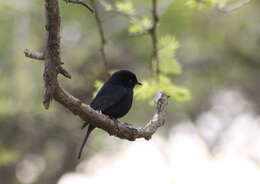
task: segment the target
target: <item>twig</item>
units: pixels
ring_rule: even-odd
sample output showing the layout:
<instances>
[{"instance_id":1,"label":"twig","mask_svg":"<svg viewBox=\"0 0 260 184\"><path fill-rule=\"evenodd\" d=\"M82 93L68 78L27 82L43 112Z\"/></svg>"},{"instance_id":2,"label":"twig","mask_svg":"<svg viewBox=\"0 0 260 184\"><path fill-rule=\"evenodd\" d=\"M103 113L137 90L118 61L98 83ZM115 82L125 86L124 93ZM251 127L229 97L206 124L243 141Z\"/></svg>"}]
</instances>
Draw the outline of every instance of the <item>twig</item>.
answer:
<instances>
[{"instance_id":1,"label":"twig","mask_svg":"<svg viewBox=\"0 0 260 184\"><path fill-rule=\"evenodd\" d=\"M233 11L242 7L251 2L251 0L246 0L230 5L226 7L221 7L217 6L217 10L218 10L225 13Z\"/></svg>"},{"instance_id":2,"label":"twig","mask_svg":"<svg viewBox=\"0 0 260 184\"><path fill-rule=\"evenodd\" d=\"M37 52L33 52L28 49L25 49L24 52L25 56L33 59L40 60L44 60L45 58L44 53Z\"/></svg>"},{"instance_id":3,"label":"twig","mask_svg":"<svg viewBox=\"0 0 260 184\"><path fill-rule=\"evenodd\" d=\"M36 53L36 52L34 53L31 51L27 49L25 49L24 53L26 57L27 57L38 60L45 60L45 55L42 53ZM61 68L62 63L63 65L64 63L60 61L58 65L56 67L57 72L61 74L67 78L71 79L71 75L62 67ZM49 100L49 97L48 98Z\"/></svg>"},{"instance_id":4,"label":"twig","mask_svg":"<svg viewBox=\"0 0 260 184\"><path fill-rule=\"evenodd\" d=\"M107 58L106 54L105 49L107 42L105 37L104 32L101 21L99 13L97 7L95 0L90 0L93 8L95 12L95 19L97 23L98 28L101 41L100 46L100 51L101 55L104 65L105 72L106 72L109 77L109 70Z\"/></svg>"},{"instance_id":5,"label":"twig","mask_svg":"<svg viewBox=\"0 0 260 184\"><path fill-rule=\"evenodd\" d=\"M63 0L67 3L69 3L81 5L87 8L91 13L95 13L94 9L91 7L86 3L79 0Z\"/></svg>"},{"instance_id":6,"label":"twig","mask_svg":"<svg viewBox=\"0 0 260 184\"><path fill-rule=\"evenodd\" d=\"M158 80L160 73L160 69L158 51L158 47L157 42L158 44L157 31L157 27L159 20L158 14L157 11L157 0L152 0L152 10L153 24L150 30L149 31L150 36L152 40L153 49L152 50L152 64L151 69L155 72L157 80ZM154 62L156 63L153 64L153 62ZM155 70L154 68L155 65Z\"/></svg>"},{"instance_id":7,"label":"twig","mask_svg":"<svg viewBox=\"0 0 260 184\"><path fill-rule=\"evenodd\" d=\"M45 88L44 103L45 107L48 108L51 100L53 98L69 110L80 117L84 122L90 122L96 126L104 130L110 134L110 135L114 135L120 138L125 139L132 141L138 138L144 138L147 140L149 140L156 130L164 124L166 115L166 109L168 101L168 96L162 92L159 92L156 101L156 112L152 119L148 123L147 125L141 128L134 128L132 125L113 120L106 116L94 110L90 107L71 95L60 86L57 77L58 73L57 66L60 66L60 35L59 37L60 29L60 20L59 11L58 0L45 0L46 12L47 24L46 28L47 32L46 59L44 73Z\"/></svg>"},{"instance_id":8,"label":"twig","mask_svg":"<svg viewBox=\"0 0 260 184\"><path fill-rule=\"evenodd\" d=\"M90 0L93 8L90 8L90 6L83 2L79 0L64 0L65 2L70 3L78 4L82 5L86 7L93 13L94 13L98 28L100 36L101 41L100 46L100 51L102 59L104 65L104 69L107 75L109 76L109 70L107 58L105 50L106 42L108 41L106 41L100 17L99 12L98 12L95 0Z\"/></svg>"}]
</instances>

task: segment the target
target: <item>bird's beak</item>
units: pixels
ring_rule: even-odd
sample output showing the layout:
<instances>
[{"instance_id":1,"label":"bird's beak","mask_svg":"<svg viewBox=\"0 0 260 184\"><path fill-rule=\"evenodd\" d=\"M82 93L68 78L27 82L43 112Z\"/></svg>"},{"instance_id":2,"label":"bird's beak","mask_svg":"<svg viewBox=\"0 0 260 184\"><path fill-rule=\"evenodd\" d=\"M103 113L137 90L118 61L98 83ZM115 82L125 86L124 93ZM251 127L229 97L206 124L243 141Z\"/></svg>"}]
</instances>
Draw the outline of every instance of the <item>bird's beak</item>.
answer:
<instances>
[{"instance_id":1,"label":"bird's beak","mask_svg":"<svg viewBox=\"0 0 260 184\"><path fill-rule=\"evenodd\" d=\"M137 85L142 85L142 83L141 82L137 82Z\"/></svg>"}]
</instances>

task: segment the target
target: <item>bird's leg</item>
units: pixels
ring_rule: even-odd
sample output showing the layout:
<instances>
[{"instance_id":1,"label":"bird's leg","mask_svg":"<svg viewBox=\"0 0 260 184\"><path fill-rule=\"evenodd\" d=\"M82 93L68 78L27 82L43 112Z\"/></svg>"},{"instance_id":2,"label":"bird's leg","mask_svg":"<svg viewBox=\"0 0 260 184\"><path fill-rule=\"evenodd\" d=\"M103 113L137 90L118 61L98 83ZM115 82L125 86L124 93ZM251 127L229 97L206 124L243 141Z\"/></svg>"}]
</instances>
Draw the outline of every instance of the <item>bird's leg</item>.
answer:
<instances>
[{"instance_id":1,"label":"bird's leg","mask_svg":"<svg viewBox=\"0 0 260 184\"><path fill-rule=\"evenodd\" d=\"M115 135L116 135L119 130L118 120L116 118L110 117L110 119L112 119L114 123L116 128L112 130L109 134L110 136Z\"/></svg>"},{"instance_id":2,"label":"bird's leg","mask_svg":"<svg viewBox=\"0 0 260 184\"><path fill-rule=\"evenodd\" d=\"M81 129L84 129L88 124L89 123L84 123L81 127Z\"/></svg>"}]
</instances>

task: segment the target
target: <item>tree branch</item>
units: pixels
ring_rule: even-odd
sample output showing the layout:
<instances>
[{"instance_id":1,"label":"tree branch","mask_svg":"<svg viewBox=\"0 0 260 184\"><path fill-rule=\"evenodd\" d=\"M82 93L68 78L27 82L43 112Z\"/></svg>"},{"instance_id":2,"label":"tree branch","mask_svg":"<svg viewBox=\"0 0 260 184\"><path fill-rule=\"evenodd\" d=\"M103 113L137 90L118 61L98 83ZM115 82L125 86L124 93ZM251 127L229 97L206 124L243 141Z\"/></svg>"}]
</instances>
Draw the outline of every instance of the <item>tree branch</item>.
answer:
<instances>
[{"instance_id":1,"label":"tree branch","mask_svg":"<svg viewBox=\"0 0 260 184\"><path fill-rule=\"evenodd\" d=\"M47 23L46 22L47 40L45 58L46 62L45 63L44 74L43 74L45 85L45 90L43 102L45 108L48 109L56 89L58 86L57 75L60 73L66 77L71 78L70 74L63 68L62 68L61 64L62 64L60 56L60 22L59 5L57 0L45 0L46 19Z\"/></svg>"},{"instance_id":2,"label":"tree branch","mask_svg":"<svg viewBox=\"0 0 260 184\"><path fill-rule=\"evenodd\" d=\"M152 10L153 24L150 30L149 31L150 36L152 40L153 49L152 52L152 71L154 71L156 75L155 75L157 79L158 80L160 73L159 57L158 54L158 47L157 42L158 44L157 31L157 27L159 20L159 18L157 10L157 0L152 0ZM153 63L154 61L154 65ZM155 65L155 69L154 67Z\"/></svg>"},{"instance_id":3,"label":"tree branch","mask_svg":"<svg viewBox=\"0 0 260 184\"><path fill-rule=\"evenodd\" d=\"M81 5L87 8L91 13L95 13L94 9L91 7L86 3L79 0L63 0L67 3L69 3Z\"/></svg>"},{"instance_id":4,"label":"tree branch","mask_svg":"<svg viewBox=\"0 0 260 184\"><path fill-rule=\"evenodd\" d=\"M131 124L127 123L120 122L116 120L113 120L97 111L93 110L90 106L85 104L78 99L74 97L60 87L58 87L54 96L55 99L72 112L77 115L85 122L90 122L99 128L103 129L111 135L114 135L122 139L126 139L130 141L133 141L138 138L144 138L147 140L149 140L159 127L163 126L166 116L166 109L168 101L168 96L162 92L159 92L158 96L156 100L156 112L152 119L144 127L140 128L134 128Z\"/></svg>"},{"instance_id":5,"label":"tree branch","mask_svg":"<svg viewBox=\"0 0 260 184\"><path fill-rule=\"evenodd\" d=\"M24 52L25 56L30 58L33 59L40 60L44 60L45 58L44 53L36 52L35 53L29 50L30 49L25 49Z\"/></svg>"},{"instance_id":6,"label":"tree branch","mask_svg":"<svg viewBox=\"0 0 260 184\"><path fill-rule=\"evenodd\" d=\"M247 4L251 2L251 0L246 0L239 2L228 6L226 7L221 7L217 6L217 10L218 10L225 13L233 11L242 7Z\"/></svg>"},{"instance_id":7,"label":"tree branch","mask_svg":"<svg viewBox=\"0 0 260 184\"><path fill-rule=\"evenodd\" d=\"M45 91L43 103L47 110L52 99L54 99L76 115L77 115L85 122L89 122L102 129L109 133L110 135L114 135L120 138L125 139L132 141L138 138L144 138L147 140L149 140L159 127L163 126L165 121L166 113L166 108L168 101L168 96L162 92L159 92L156 101L156 112L152 119L148 123L148 124L141 128L134 128L131 124L119 122L119 121L110 119L110 118L94 110L88 105L85 104L78 99L74 97L62 88L59 84L57 77L60 72L61 74L61 69L67 71L61 67L60 48L60 21L58 0L45 0L46 14L47 23L46 27L47 33L47 40L45 56L45 66L43 75L45 84Z\"/></svg>"}]
</instances>

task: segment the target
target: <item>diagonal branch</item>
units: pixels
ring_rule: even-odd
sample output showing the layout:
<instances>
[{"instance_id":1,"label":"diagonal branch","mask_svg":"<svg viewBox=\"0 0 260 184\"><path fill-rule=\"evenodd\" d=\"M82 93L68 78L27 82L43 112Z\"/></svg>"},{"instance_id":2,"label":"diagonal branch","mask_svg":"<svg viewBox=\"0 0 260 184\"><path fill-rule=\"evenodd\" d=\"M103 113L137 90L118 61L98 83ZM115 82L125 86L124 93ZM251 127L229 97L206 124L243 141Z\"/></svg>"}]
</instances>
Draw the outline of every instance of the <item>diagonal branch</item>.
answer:
<instances>
[{"instance_id":1,"label":"diagonal branch","mask_svg":"<svg viewBox=\"0 0 260 184\"><path fill-rule=\"evenodd\" d=\"M225 13L233 11L242 7L251 2L251 0L246 0L230 5L226 7L221 7L217 6L217 10L218 10Z\"/></svg>"},{"instance_id":2,"label":"diagonal branch","mask_svg":"<svg viewBox=\"0 0 260 184\"><path fill-rule=\"evenodd\" d=\"M45 0L46 14L47 23L46 27L47 33L47 40L45 56L44 80L45 84L44 105L47 110L52 99L54 99L61 104L66 108L76 115L77 115L85 122L90 122L96 126L104 130L110 134L110 135L114 135L120 138L125 139L132 141L138 138L144 138L147 140L149 140L159 127L163 126L165 121L166 113L166 109L168 101L168 96L162 92L159 92L156 101L156 112L152 119L142 128L134 128L131 124L120 122L116 120L113 120L97 111L93 110L90 106L85 104L78 99L74 97L62 88L59 83L57 78L59 73L61 73L60 69L66 70L61 67L60 48L60 20L58 0Z\"/></svg>"},{"instance_id":3,"label":"diagonal branch","mask_svg":"<svg viewBox=\"0 0 260 184\"><path fill-rule=\"evenodd\" d=\"M82 1L78 0L63 0L67 3L69 3L81 5L87 8L91 13L95 13L94 9L91 7L86 3Z\"/></svg>"},{"instance_id":4,"label":"diagonal branch","mask_svg":"<svg viewBox=\"0 0 260 184\"><path fill-rule=\"evenodd\" d=\"M133 141L138 138L144 138L147 140L149 140L159 127L163 126L165 121L166 115L166 109L168 101L168 96L162 92L159 92L158 96L156 100L156 112L153 117L144 127L140 128L134 128L130 123L125 123L113 120L97 111L93 110L90 106L83 103L79 100L71 95L59 86L55 93L54 98L60 103L76 115L77 115L85 122L90 122L96 126L104 130L110 134L118 137L122 139L126 139L130 141Z\"/></svg>"},{"instance_id":5,"label":"diagonal branch","mask_svg":"<svg viewBox=\"0 0 260 184\"><path fill-rule=\"evenodd\" d=\"M90 0L95 12L95 18L99 32L100 37L101 41L100 46L100 51L102 59L104 64L104 68L107 75L109 76L109 70L107 58L105 49L106 47L107 42L105 36L101 21L100 17L95 0Z\"/></svg>"},{"instance_id":6,"label":"diagonal branch","mask_svg":"<svg viewBox=\"0 0 260 184\"><path fill-rule=\"evenodd\" d=\"M88 8L94 15L97 25L101 41L100 42L100 52L102 60L104 65L104 69L107 76L110 76L109 71L108 61L107 58L105 49L106 47L107 42L105 36L101 21L101 20L97 7L96 1L94 0L90 0L91 4L93 8L92 8L87 4L79 0L64 0L65 2L70 3L79 4L84 6Z\"/></svg>"}]
</instances>

